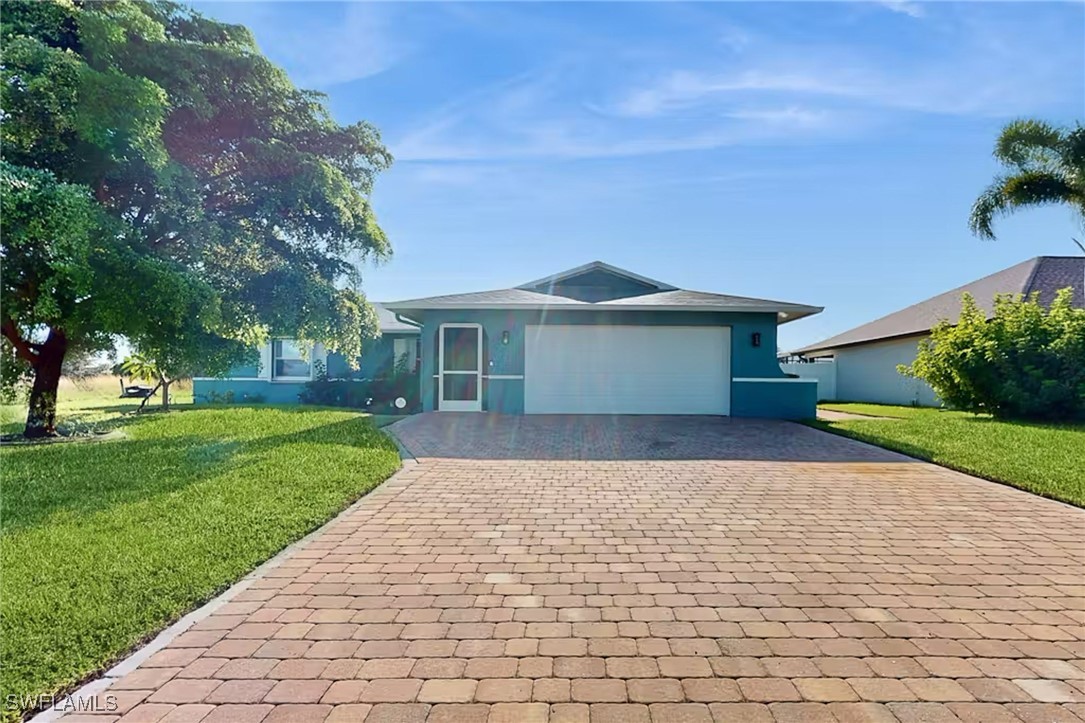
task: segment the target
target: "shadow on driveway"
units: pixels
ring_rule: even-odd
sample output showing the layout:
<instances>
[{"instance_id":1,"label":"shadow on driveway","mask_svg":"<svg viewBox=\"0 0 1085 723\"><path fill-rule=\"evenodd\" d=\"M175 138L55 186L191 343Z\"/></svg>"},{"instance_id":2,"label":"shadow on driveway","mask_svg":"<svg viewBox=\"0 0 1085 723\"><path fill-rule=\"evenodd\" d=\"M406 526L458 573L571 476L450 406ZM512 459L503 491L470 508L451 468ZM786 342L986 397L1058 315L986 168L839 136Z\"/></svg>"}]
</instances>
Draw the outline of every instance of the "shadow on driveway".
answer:
<instances>
[{"instance_id":1,"label":"shadow on driveway","mask_svg":"<svg viewBox=\"0 0 1085 723\"><path fill-rule=\"evenodd\" d=\"M743 460L817 462L864 462L873 463L916 462L908 457L787 421L699 416L566 415L531 415L517 416L482 413L429 413L412 416L396 424L392 430L414 457L493 460Z\"/></svg>"}]
</instances>

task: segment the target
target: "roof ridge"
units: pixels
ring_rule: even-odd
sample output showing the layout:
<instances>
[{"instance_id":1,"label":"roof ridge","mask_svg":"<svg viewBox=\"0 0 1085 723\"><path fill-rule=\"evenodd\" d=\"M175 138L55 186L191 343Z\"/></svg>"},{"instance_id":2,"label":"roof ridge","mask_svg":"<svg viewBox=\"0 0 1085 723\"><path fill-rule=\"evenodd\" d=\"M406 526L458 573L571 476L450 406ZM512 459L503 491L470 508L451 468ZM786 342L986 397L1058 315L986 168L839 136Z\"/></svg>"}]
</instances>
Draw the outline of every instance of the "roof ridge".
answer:
<instances>
[{"instance_id":1,"label":"roof ridge","mask_svg":"<svg viewBox=\"0 0 1085 723\"><path fill-rule=\"evenodd\" d=\"M675 290L677 287L657 279L650 278L624 268L618 267L600 260L595 260L590 262L561 271L517 285L515 288L529 290L548 284L553 285L562 280L595 270L601 270L615 275L620 276L652 286L659 290Z\"/></svg>"},{"instance_id":2,"label":"roof ridge","mask_svg":"<svg viewBox=\"0 0 1085 723\"><path fill-rule=\"evenodd\" d=\"M1021 294L1026 297L1031 293L1030 290L1036 278L1038 272L1043 262L1042 260L1048 257L1038 256L1033 259L1034 262L1033 267L1024 284Z\"/></svg>"}]
</instances>

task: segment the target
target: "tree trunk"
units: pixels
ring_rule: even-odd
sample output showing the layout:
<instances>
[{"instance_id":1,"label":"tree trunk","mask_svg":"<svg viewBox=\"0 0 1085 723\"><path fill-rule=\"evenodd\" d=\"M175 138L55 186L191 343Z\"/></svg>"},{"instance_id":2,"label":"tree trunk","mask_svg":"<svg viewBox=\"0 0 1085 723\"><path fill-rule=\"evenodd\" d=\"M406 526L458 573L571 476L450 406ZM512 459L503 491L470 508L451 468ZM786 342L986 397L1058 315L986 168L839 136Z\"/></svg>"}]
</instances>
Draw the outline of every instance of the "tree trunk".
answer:
<instances>
[{"instance_id":1,"label":"tree trunk","mask_svg":"<svg viewBox=\"0 0 1085 723\"><path fill-rule=\"evenodd\" d=\"M161 404L163 411L167 411L169 408L170 399L169 398L169 387L172 381L163 376L161 379L161 392L162 396L161 400Z\"/></svg>"},{"instance_id":2,"label":"tree trunk","mask_svg":"<svg viewBox=\"0 0 1085 723\"><path fill-rule=\"evenodd\" d=\"M28 413L24 434L25 438L38 438L56 436L56 408L58 387L61 375L61 370L68 344L67 338L62 330L50 329L47 339L40 347L34 367L35 375L29 398Z\"/></svg>"},{"instance_id":3,"label":"tree trunk","mask_svg":"<svg viewBox=\"0 0 1085 723\"><path fill-rule=\"evenodd\" d=\"M160 377L155 387L152 389L151 393L144 397L143 398L137 410L137 411L141 412L150 400L153 395L162 387L163 381Z\"/></svg>"}]
</instances>

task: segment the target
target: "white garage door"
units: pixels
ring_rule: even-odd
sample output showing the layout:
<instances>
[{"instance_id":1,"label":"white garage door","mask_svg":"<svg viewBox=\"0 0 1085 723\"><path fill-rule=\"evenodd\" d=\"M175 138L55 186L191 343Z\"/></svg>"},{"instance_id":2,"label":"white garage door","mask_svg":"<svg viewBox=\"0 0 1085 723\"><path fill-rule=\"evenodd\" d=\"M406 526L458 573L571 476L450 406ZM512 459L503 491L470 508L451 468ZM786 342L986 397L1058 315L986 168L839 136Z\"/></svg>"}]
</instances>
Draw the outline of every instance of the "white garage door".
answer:
<instances>
[{"instance_id":1,"label":"white garage door","mask_svg":"<svg viewBox=\"0 0 1085 723\"><path fill-rule=\"evenodd\" d=\"M527 327L525 356L525 412L530 414L553 413L582 414L690 414L725 415L729 413L730 369L730 329L726 327L552 325Z\"/></svg>"}]
</instances>

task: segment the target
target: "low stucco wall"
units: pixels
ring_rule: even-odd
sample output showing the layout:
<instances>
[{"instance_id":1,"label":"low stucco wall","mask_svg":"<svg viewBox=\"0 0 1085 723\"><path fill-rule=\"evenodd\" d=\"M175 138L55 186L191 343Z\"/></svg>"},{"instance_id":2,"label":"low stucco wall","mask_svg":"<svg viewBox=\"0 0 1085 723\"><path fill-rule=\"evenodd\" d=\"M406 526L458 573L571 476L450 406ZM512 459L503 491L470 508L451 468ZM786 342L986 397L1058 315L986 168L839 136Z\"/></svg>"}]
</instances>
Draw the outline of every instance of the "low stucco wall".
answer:
<instances>
[{"instance_id":1,"label":"low stucco wall","mask_svg":"<svg viewBox=\"0 0 1085 723\"><path fill-rule=\"evenodd\" d=\"M811 419L816 416L817 394L817 384L815 380L795 379L782 380L733 381L731 389L731 416L742 417L788 419Z\"/></svg>"}]
</instances>

